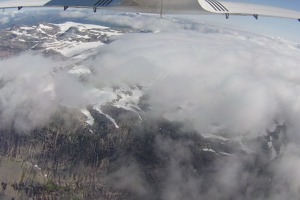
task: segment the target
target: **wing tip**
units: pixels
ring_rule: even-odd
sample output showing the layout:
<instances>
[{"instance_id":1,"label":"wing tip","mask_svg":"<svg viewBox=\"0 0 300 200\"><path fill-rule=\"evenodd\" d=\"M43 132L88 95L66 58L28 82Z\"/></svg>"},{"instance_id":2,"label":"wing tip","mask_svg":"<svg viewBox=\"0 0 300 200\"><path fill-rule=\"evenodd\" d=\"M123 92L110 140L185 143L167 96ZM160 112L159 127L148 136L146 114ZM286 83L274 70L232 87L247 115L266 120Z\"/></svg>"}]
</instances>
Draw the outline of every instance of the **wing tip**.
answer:
<instances>
[{"instance_id":1,"label":"wing tip","mask_svg":"<svg viewBox=\"0 0 300 200\"><path fill-rule=\"evenodd\" d=\"M297 20L300 22L300 19Z\"/></svg>"}]
</instances>

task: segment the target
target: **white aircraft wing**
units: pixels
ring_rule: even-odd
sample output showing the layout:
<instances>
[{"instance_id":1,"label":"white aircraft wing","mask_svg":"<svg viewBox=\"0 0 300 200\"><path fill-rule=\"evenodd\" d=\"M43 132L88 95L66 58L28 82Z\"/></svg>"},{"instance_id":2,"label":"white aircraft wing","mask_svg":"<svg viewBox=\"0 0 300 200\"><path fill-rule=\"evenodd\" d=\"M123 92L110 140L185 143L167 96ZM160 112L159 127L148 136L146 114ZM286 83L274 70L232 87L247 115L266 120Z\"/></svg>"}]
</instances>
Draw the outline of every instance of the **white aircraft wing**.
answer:
<instances>
[{"instance_id":1,"label":"white aircraft wing","mask_svg":"<svg viewBox=\"0 0 300 200\"><path fill-rule=\"evenodd\" d=\"M197 0L0 0L0 9L5 8L18 8L19 10L24 7L63 7L66 9L69 7L93 7L94 11L98 8L112 9L116 10L137 12L154 13L159 13L163 12L163 14L179 13L186 14L198 14L202 12L206 12L200 5Z\"/></svg>"},{"instance_id":2,"label":"white aircraft wing","mask_svg":"<svg viewBox=\"0 0 300 200\"><path fill-rule=\"evenodd\" d=\"M167 14L203 14L207 13L216 14L224 14L227 18L231 15L253 15L256 19L260 16L282 17L285 18L298 19L300 22L300 12L292 10L260 5L231 2L227 1L209 0L0 0L0 8L16 8L20 9L24 7L63 7L65 10L69 7L92 7L95 12L99 8L111 9L124 11Z\"/></svg>"},{"instance_id":3,"label":"white aircraft wing","mask_svg":"<svg viewBox=\"0 0 300 200\"><path fill-rule=\"evenodd\" d=\"M275 7L259 5L255 4L239 3L226 1L208 0L198 0L198 1L202 8L209 12L221 14L225 14L227 18L232 14L233 15L253 15L257 20L258 16L261 16L280 17L284 18L297 19L300 21L300 12L292 10L279 8Z\"/></svg>"}]
</instances>

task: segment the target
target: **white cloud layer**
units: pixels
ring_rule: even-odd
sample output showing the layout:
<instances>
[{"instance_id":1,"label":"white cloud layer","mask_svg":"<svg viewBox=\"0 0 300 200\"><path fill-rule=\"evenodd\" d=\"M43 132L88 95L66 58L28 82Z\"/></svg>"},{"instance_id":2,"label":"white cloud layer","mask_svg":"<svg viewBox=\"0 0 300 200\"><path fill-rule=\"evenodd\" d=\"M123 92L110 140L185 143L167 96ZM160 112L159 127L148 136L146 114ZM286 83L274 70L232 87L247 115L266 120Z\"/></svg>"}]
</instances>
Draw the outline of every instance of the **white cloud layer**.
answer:
<instances>
[{"instance_id":1,"label":"white cloud layer","mask_svg":"<svg viewBox=\"0 0 300 200\"><path fill-rule=\"evenodd\" d=\"M217 29L209 34L196 30L172 30L172 32L163 32L155 34L129 34L101 49L98 57L89 64L97 71L96 79L107 83L113 83L122 81L132 83L141 83L146 86L151 97L151 103L153 110L163 114L171 119L192 121L195 127L202 133L209 133L215 129L215 125L236 135L243 133L253 136L261 135L273 126L274 122L285 123L294 119L294 115L298 116L299 88L299 50L288 45L271 39L248 35L236 32L222 33Z\"/></svg>"},{"instance_id":2,"label":"white cloud layer","mask_svg":"<svg viewBox=\"0 0 300 200\"><path fill-rule=\"evenodd\" d=\"M0 20L0 24L3 24L1 25L6 24L9 22L9 17L2 17Z\"/></svg>"},{"instance_id":3,"label":"white cloud layer","mask_svg":"<svg viewBox=\"0 0 300 200\"><path fill-rule=\"evenodd\" d=\"M21 56L9 59L2 60L0 66L1 66L0 79L1 84L0 97L1 121L1 128L8 128L13 127L20 131L26 132L39 125L46 123L50 116L56 108L51 89L51 71L55 66L55 62L44 58L39 55L30 55L26 54Z\"/></svg>"}]
</instances>

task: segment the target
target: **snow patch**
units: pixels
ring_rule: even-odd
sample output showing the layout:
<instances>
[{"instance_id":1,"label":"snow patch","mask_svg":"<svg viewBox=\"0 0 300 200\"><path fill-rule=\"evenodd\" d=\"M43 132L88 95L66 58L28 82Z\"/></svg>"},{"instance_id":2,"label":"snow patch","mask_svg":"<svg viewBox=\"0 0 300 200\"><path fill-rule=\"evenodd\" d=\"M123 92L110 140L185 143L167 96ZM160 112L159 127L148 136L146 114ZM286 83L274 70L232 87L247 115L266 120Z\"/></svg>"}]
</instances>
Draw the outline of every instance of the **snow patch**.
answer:
<instances>
[{"instance_id":1,"label":"snow patch","mask_svg":"<svg viewBox=\"0 0 300 200\"><path fill-rule=\"evenodd\" d=\"M53 29L53 27L42 24L39 24L39 27L43 29L49 29L47 30L52 29Z\"/></svg>"},{"instance_id":2,"label":"snow patch","mask_svg":"<svg viewBox=\"0 0 300 200\"><path fill-rule=\"evenodd\" d=\"M86 123L92 126L94 123L94 119L90 113L87 109L81 109L81 111L87 118Z\"/></svg>"},{"instance_id":3,"label":"snow patch","mask_svg":"<svg viewBox=\"0 0 300 200\"><path fill-rule=\"evenodd\" d=\"M233 155L225 152L221 152L219 153L227 156Z\"/></svg>"},{"instance_id":4,"label":"snow patch","mask_svg":"<svg viewBox=\"0 0 300 200\"><path fill-rule=\"evenodd\" d=\"M33 166L33 167L39 170L41 170L41 168L36 164L34 165Z\"/></svg>"},{"instance_id":5,"label":"snow patch","mask_svg":"<svg viewBox=\"0 0 300 200\"><path fill-rule=\"evenodd\" d=\"M29 30L33 30L37 27L35 26L31 26L33 27L20 27L20 29L28 31Z\"/></svg>"},{"instance_id":6,"label":"snow patch","mask_svg":"<svg viewBox=\"0 0 300 200\"><path fill-rule=\"evenodd\" d=\"M87 43L72 41L66 41L60 42L56 41L52 43L45 43L44 46L45 46L47 50L54 50L58 52L67 57L72 57L85 51L96 48L104 44L101 42L87 42Z\"/></svg>"},{"instance_id":7,"label":"snow patch","mask_svg":"<svg viewBox=\"0 0 300 200\"><path fill-rule=\"evenodd\" d=\"M119 128L119 127L116 122L115 119L114 119L110 116L109 115L104 113L101 109L100 107L102 106L100 105L96 106L94 106L94 109L100 113L106 116L115 126L115 128Z\"/></svg>"},{"instance_id":8,"label":"snow patch","mask_svg":"<svg viewBox=\"0 0 300 200\"><path fill-rule=\"evenodd\" d=\"M216 153L216 151L212 150L214 149L208 148L204 148L203 151Z\"/></svg>"},{"instance_id":9,"label":"snow patch","mask_svg":"<svg viewBox=\"0 0 300 200\"><path fill-rule=\"evenodd\" d=\"M91 70L85 66L77 66L73 67L71 70L67 71L71 74L78 75L87 74L91 74Z\"/></svg>"},{"instance_id":10,"label":"snow patch","mask_svg":"<svg viewBox=\"0 0 300 200\"><path fill-rule=\"evenodd\" d=\"M145 93L137 88L136 88L132 90L128 89L129 93L127 92L126 88L121 88L123 89L118 89L116 92L119 97L120 97L116 102L114 105L119 108L122 108L126 110L132 111L141 110L138 105L140 99L144 94Z\"/></svg>"},{"instance_id":11,"label":"snow patch","mask_svg":"<svg viewBox=\"0 0 300 200\"><path fill-rule=\"evenodd\" d=\"M91 114L90 111L89 111L86 109L80 109L80 110L87 118L86 123L92 126L93 126L94 122L94 119Z\"/></svg>"},{"instance_id":12,"label":"snow patch","mask_svg":"<svg viewBox=\"0 0 300 200\"><path fill-rule=\"evenodd\" d=\"M69 29L72 27L75 27L79 29L79 31L83 31L87 29L89 30L90 29L109 29L109 27L102 26L98 25L88 24L83 24L72 22L65 22L67 23L59 24L55 24L55 25L60 27L60 32L58 34L64 33Z\"/></svg>"},{"instance_id":13,"label":"snow patch","mask_svg":"<svg viewBox=\"0 0 300 200\"><path fill-rule=\"evenodd\" d=\"M274 159L276 156L276 152L273 145L273 140L272 136L269 136L268 146L271 151L271 159Z\"/></svg>"}]
</instances>

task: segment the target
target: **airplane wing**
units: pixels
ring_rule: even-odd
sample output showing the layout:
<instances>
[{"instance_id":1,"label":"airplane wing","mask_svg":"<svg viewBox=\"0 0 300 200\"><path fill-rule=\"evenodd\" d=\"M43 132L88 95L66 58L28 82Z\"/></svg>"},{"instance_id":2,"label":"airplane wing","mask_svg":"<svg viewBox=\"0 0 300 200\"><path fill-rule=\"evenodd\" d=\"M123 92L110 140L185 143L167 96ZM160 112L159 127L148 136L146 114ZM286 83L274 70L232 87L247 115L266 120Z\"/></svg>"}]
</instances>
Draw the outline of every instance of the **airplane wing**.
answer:
<instances>
[{"instance_id":1,"label":"airplane wing","mask_svg":"<svg viewBox=\"0 0 300 200\"><path fill-rule=\"evenodd\" d=\"M298 19L300 23L300 12L297 11L255 4L250 4L213 0L0 0L0 8L18 8L19 10L24 7L63 7L65 11L69 7L92 7L95 13L98 8L118 10L128 12L142 12L147 13L170 14L223 14L227 18L231 15L251 15L258 19L258 16L283 17L284 18Z\"/></svg>"},{"instance_id":2,"label":"airplane wing","mask_svg":"<svg viewBox=\"0 0 300 200\"><path fill-rule=\"evenodd\" d=\"M298 19L299 23L300 21L300 12L292 10L284 9L275 7L259 5L254 4L240 3L224 1L212 0L198 0L198 1L202 8L209 12L221 14L225 14L227 18L231 15L251 15L258 19L258 16L262 16L279 17L283 18Z\"/></svg>"},{"instance_id":3,"label":"airplane wing","mask_svg":"<svg viewBox=\"0 0 300 200\"><path fill-rule=\"evenodd\" d=\"M64 7L65 11L69 7L92 7L95 12L97 8L101 8L117 10L137 12L154 13L174 14L175 13L190 14L197 13L205 11L201 7L197 0L0 0L0 9L9 8L18 8L19 10L24 7Z\"/></svg>"}]
</instances>

